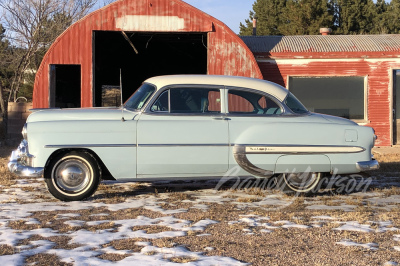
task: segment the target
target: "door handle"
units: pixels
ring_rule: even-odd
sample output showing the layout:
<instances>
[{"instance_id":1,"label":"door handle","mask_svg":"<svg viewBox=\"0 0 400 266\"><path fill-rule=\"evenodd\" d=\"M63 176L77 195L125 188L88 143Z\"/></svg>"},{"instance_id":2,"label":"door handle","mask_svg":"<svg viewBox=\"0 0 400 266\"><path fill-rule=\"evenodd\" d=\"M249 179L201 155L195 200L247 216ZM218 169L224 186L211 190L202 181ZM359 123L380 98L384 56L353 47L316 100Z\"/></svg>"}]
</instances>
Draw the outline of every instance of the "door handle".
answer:
<instances>
[{"instance_id":1,"label":"door handle","mask_svg":"<svg viewBox=\"0 0 400 266\"><path fill-rule=\"evenodd\" d=\"M232 120L230 118L224 117L213 117L213 120Z\"/></svg>"}]
</instances>

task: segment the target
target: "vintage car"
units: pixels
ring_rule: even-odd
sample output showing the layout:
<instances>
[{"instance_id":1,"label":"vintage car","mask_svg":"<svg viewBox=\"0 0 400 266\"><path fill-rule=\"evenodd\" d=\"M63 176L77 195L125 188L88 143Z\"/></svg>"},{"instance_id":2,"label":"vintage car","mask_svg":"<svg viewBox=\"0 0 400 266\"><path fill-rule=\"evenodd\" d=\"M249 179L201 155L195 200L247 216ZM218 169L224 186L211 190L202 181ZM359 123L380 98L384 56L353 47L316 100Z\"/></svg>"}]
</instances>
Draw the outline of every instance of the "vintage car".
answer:
<instances>
[{"instance_id":1,"label":"vintage car","mask_svg":"<svg viewBox=\"0 0 400 266\"><path fill-rule=\"evenodd\" d=\"M242 77L202 75L176 75L149 78L120 108L45 109L35 111L28 118L23 130L23 140L18 149L12 152L9 164L10 171L20 176L44 176L48 189L53 196L64 201L82 200L92 195L103 178L121 181L140 181L215 178L230 174L268 178L274 177L284 181L285 188L298 192L309 192L317 185L323 175L332 174L348 174L379 168L379 163L373 159L371 152L376 137L372 128L358 125L347 119L309 112L286 88L268 81Z\"/></svg>"}]
</instances>

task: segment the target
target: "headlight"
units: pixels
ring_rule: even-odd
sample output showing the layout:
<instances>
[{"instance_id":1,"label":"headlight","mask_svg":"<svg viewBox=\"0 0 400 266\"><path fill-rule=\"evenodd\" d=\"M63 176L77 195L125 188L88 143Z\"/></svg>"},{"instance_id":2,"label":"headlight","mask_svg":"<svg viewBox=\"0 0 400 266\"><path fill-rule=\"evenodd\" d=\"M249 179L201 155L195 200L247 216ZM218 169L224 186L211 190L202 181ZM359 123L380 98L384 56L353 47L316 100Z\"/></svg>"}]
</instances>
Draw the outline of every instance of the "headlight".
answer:
<instances>
[{"instance_id":1,"label":"headlight","mask_svg":"<svg viewBox=\"0 0 400 266\"><path fill-rule=\"evenodd\" d=\"M21 134L22 132L23 139L27 140L27 125L25 122L25 126L24 124Z\"/></svg>"}]
</instances>

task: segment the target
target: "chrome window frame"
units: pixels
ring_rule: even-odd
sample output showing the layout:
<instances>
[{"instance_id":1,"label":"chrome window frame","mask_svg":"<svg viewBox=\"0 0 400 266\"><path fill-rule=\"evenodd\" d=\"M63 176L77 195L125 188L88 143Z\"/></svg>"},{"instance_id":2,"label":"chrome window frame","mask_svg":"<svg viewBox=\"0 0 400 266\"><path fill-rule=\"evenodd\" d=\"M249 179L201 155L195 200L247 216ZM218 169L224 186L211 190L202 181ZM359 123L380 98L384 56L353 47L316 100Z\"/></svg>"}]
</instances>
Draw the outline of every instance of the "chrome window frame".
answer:
<instances>
[{"instance_id":1,"label":"chrome window frame","mask_svg":"<svg viewBox=\"0 0 400 266\"><path fill-rule=\"evenodd\" d=\"M229 86L225 86L226 94L226 114L233 117L244 117L242 116L249 117L273 117L298 116L300 115L293 112L282 102L274 96L265 92L253 89L240 87ZM277 114L260 114L250 113L246 114L246 113L237 114L233 113L229 113L229 90L235 90L248 92L258 94L267 97L272 100L281 108L282 112L283 113Z\"/></svg>"},{"instance_id":2,"label":"chrome window frame","mask_svg":"<svg viewBox=\"0 0 400 266\"><path fill-rule=\"evenodd\" d=\"M171 85L168 85L160 89L154 93L152 97L144 109L143 113L150 115L159 115L164 116L162 115L183 116L220 116L225 115L224 110L224 106L225 102L223 98L224 98L224 91L225 89L223 85L214 85L192 84L175 84ZM171 94L169 90L168 94L169 96L168 100L168 104L169 108L168 112L164 111L152 111L151 108L153 105L161 95L161 94L167 90L173 89L176 88L192 88L201 89L218 90L220 94L221 103L220 105L220 109L219 113L213 112L215 113L176 113L170 112Z\"/></svg>"}]
</instances>

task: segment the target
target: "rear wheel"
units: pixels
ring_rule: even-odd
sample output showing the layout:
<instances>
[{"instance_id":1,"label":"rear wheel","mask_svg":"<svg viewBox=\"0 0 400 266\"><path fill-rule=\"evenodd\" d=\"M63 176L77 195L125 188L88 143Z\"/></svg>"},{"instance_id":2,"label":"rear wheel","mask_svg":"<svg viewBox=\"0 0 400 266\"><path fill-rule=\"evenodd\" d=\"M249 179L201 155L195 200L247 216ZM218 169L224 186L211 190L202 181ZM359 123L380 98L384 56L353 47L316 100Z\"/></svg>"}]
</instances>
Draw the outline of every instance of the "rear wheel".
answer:
<instances>
[{"instance_id":1,"label":"rear wheel","mask_svg":"<svg viewBox=\"0 0 400 266\"><path fill-rule=\"evenodd\" d=\"M302 173L286 173L281 175L278 181L278 186L282 191L286 193L307 194L311 194L319 183L321 179L322 173L311 172L309 173L306 172Z\"/></svg>"},{"instance_id":2,"label":"rear wheel","mask_svg":"<svg viewBox=\"0 0 400 266\"><path fill-rule=\"evenodd\" d=\"M68 152L70 153L61 154L52 159L48 167L46 167L44 175L49 192L55 197L63 201L76 201L84 199L92 195L96 190L100 181L100 170L97 161L89 153L83 152Z\"/></svg>"}]
</instances>

